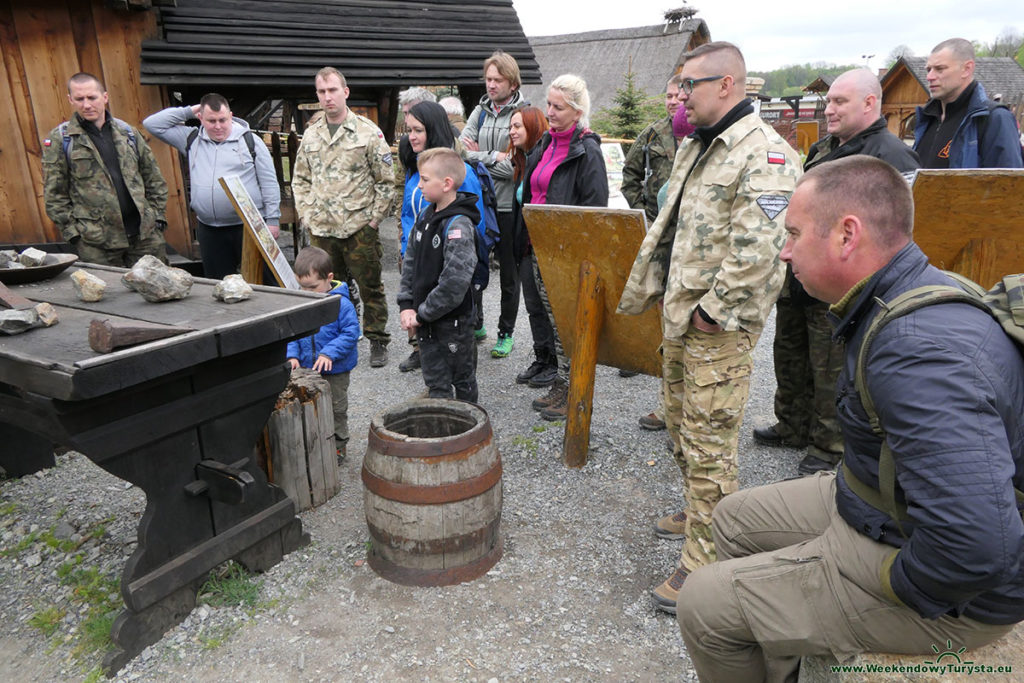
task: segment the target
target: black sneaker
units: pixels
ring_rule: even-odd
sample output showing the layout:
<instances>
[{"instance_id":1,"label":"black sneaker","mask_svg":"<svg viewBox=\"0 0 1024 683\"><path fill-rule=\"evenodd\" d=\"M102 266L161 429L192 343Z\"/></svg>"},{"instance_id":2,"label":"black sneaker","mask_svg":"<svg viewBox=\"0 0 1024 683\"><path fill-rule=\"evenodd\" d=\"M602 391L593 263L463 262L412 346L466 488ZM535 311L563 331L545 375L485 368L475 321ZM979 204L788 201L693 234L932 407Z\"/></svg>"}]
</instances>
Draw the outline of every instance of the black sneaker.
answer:
<instances>
[{"instance_id":1,"label":"black sneaker","mask_svg":"<svg viewBox=\"0 0 1024 683\"><path fill-rule=\"evenodd\" d=\"M420 352L418 348L414 348L410 355L399 364L399 370L402 372L407 372L419 369L421 368Z\"/></svg>"},{"instance_id":2,"label":"black sneaker","mask_svg":"<svg viewBox=\"0 0 1024 683\"><path fill-rule=\"evenodd\" d=\"M539 360L534 360L529 367L516 376L516 382L520 384L528 384L531 379L549 366L547 364Z\"/></svg>"},{"instance_id":3,"label":"black sneaker","mask_svg":"<svg viewBox=\"0 0 1024 683\"><path fill-rule=\"evenodd\" d=\"M778 424L765 427L755 428L752 433L754 441L760 444L771 447L780 447L803 448L807 446L806 442L783 437L777 430Z\"/></svg>"},{"instance_id":4,"label":"black sneaker","mask_svg":"<svg viewBox=\"0 0 1024 683\"><path fill-rule=\"evenodd\" d=\"M535 388L541 388L550 386L554 384L558 377L557 367L553 366L547 364L543 369L527 381L528 386Z\"/></svg>"}]
</instances>

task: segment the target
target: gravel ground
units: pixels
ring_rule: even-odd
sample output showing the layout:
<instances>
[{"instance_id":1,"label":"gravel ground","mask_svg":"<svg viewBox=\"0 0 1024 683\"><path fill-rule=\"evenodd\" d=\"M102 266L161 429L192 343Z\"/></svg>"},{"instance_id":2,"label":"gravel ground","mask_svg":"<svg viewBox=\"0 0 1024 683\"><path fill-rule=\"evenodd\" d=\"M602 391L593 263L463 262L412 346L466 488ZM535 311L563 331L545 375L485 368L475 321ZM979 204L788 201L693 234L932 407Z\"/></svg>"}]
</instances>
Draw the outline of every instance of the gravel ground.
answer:
<instances>
[{"instance_id":1,"label":"gravel ground","mask_svg":"<svg viewBox=\"0 0 1024 683\"><path fill-rule=\"evenodd\" d=\"M204 604L118 673L118 681L226 681L441 680L477 681L536 680L696 680L673 618L654 610L648 592L672 571L681 543L655 539L651 523L681 505L680 476L668 450L666 433L641 431L636 419L655 407L658 379L643 376L621 379L614 368L598 367L589 462L582 470L567 469L560 460L563 426L542 421L528 403L543 392L516 384L513 377L532 360L526 312L520 312L514 353L507 359L490 359L498 311L497 273L484 297L490 339L479 347L480 402L489 413L504 462L503 558L488 574L468 584L442 588L409 588L378 578L364 561L367 533L359 474L370 417L423 391L420 372L401 374L397 365L408 351L395 314L389 322L394 341L388 366L371 370L367 341L361 341L359 366L351 373L349 457L341 467L342 489L331 501L300 516L313 541L258 578L259 598L254 607L216 607ZM81 555L77 568L116 578L135 545L136 528L146 502L140 491L102 471L73 451L58 458L58 467L0 485L0 679L12 681L80 680L95 672L102 655L73 653L87 608L66 581L68 562ZM757 348L750 400L740 442L740 477L744 487L795 476L800 451L763 448L752 443L750 429L772 420L771 321ZM33 616L53 606L66 612L51 636L29 623ZM395 225L390 221L384 228L386 263L395 264ZM384 272L389 303L397 292L397 267Z\"/></svg>"}]
</instances>

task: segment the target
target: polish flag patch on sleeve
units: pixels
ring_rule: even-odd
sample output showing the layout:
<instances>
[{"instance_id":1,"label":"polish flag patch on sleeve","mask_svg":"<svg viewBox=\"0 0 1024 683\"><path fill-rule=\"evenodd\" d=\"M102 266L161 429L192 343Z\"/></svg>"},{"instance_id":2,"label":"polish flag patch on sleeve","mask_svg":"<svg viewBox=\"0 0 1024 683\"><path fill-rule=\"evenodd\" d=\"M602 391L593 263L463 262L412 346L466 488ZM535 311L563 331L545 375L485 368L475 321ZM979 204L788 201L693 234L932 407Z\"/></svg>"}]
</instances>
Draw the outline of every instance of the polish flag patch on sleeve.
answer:
<instances>
[{"instance_id":1,"label":"polish flag patch on sleeve","mask_svg":"<svg viewBox=\"0 0 1024 683\"><path fill-rule=\"evenodd\" d=\"M455 228L448 231L447 237L450 241L452 239L457 239L461 238L461 228Z\"/></svg>"},{"instance_id":2,"label":"polish flag patch on sleeve","mask_svg":"<svg viewBox=\"0 0 1024 683\"><path fill-rule=\"evenodd\" d=\"M786 155L780 152L767 152L767 163L772 164L785 165L786 161Z\"/></svg>"}]
</instances>

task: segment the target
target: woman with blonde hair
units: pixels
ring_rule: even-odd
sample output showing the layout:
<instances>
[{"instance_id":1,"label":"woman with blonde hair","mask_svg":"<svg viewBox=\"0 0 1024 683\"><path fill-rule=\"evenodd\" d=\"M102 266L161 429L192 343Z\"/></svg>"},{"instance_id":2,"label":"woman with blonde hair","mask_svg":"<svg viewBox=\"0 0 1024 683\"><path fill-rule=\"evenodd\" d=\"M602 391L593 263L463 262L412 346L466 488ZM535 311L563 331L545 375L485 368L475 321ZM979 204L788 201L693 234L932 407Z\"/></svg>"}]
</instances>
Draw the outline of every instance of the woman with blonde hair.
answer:
<instances>
[{"instance_id":1,"label":"woman with blonde hair","mask_svg":"<svg viewBox=\"0 0 1024 683\"><path fill-rule=\"evenodd\" d=\"M609 193L607 175L599 137L587 128L591 101L586 82L578 76L567 74L555 79L548 88L546 113L549 129L527 157L522 187L522 203L607 207ZM567 409L569 363L558 337L543 281L533 258L536 286L552 327L555 357L549 360L549 367L554 366L556 375L547 396L536 399L532 405L547 421L561 420L566 417ZM546 386L529 379L530 386Z\"/></svg>"}]
</instances>

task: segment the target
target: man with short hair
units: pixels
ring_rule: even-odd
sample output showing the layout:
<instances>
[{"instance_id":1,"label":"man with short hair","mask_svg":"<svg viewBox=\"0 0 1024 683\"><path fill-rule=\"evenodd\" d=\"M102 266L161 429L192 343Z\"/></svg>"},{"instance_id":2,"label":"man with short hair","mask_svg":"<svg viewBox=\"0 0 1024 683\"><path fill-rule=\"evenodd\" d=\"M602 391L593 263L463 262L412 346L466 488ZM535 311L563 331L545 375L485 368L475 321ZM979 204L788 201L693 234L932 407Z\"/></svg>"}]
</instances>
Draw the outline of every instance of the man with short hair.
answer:
<instances>
[{"instance_id":1,"label":"man with short hair","mask_svg":"<svg viewBox=\"0 0 1024 683\"><path fill-rule=\"evenodd\" d=\"M653 224L658 214L657 195L662 186L668 181L678 144L673 133L672 120L680 105L678 77L674 76L668 80L665 93L666 116L650 124L638 134L625 159L622 174L621 191L631 208L645 210L648 224Z\"/></svg>"},{"instance_id":2,"label":"man with short hair","mask_svg":"<svg viewBox=\"0 0 1024 683\"><path fill-rule=\"evenodd\" d=\"M280 191L272 158L263 140L252 133L246 121L233 116L226 98L216 93L208 93L196 105L167 108L146 118L142 123L150 133L176 149L187 158L190 182L190 205L198 219L197 230L205 277L219 279L239 271L242 255L243 225L230 200L219 183L219 178L234 175L239 177L274 237L279 235ZM201 123L199 129L186 123L197 119Z\"/></svg>"},{"instance_id":3,"label":"man with short hair","mask_svg":"<svg viewBox=\"0 0 1024 683\"><path fill-rule=\"evenodd\" d=\"M914 150L918 152L923 167L931 169L958 168L1024 168L1019 131L1012 113L1007 107L995 103L988 98L984 87L974 79L975 57L973 44L961 38L952 38L935 45L926 63L927 82L932 98L924 107L917 107Z\"/></svg>"},{"instance_id":4,"label":"man with short hair","mask_svg":"<svg viewBox=\"0 0 1024 683\"><path fill-rule=\"evenodd\" d=\"M809 296L787 268L787 277L778 301L773 349L777 387L774 404L777 424L753 430L754 441L770 446L807 447L807 452L797 468L801 476L836 467L842 455L843 442L835 412L835 389L842 361L842 349L833 342L827 319L828 305ZM863 154L884 160L903 173L919 168L918 155L887 129L886 121L881 115L881 85L872 70L862 68L844 72L832 83L827 95L825 113L828 135L810 148L803 170L855 154Z\"/></svg>"},{"instance_id":5,"label":"man with short hair","mask_svg":"<svg viewBox=\"0 0 1024 683\"><path fill-rule=\"evenodd\" d=\"M504 358L510 354L514 345L513 334L519 307L520 291L519 269L514 254L514 223L512 215L514 197L513 168L507 153L509 145L509 126L513 111L524 102L520 91L521 79L518 62L510 55L498 49L484 62L483 73L487 91L470 115L460 139L465 150L463 157L471 163L482 162L494 180L497 203L497 217L500 234L498 249L500 288L500 310L496 342L491 351L492 358ZM478 341L487 338L481 315L476 335Z\"/></svg>"},{"instance_id":6,"label":"man with short hair","mask_svg":"<svg viewBox=\"0 0 1024 683\"><path fill-rule=\"evenodd\" d=\"M88 73L77 73L67 83L68 99L75 111L72 117L52 130L43 142L43 163L45 210L82 261L130 268L142 255L153 255L166 263L164 231L166 224L164 214L168 192L166 184L150 148L138 131L127 123L111 116L107 108L109 96L98 78Z\"/></svg>"},{"instance_id":7,"label":"man with short hair","mask_svg":"<svg viewBox=\"0 0 1024 683\"><path fill-rule=\"evenodd\" d=\"M645 237L626 284L617 310L637 315L653 305L662 304L663 401L675 458L681 470L689 509L659 519L654 530L660 538L685 538L682 556L672 576L652 592L657 607L673 614L676 610L676 596L688 573L716 559L711 536L711 512L721 499L737 490L737 447L752 368L752 352L785 277L778 255L785 241L782 221L800 169L797 153L759 117L745 94L746 67L740 50L728 42L710 42L688 52L680 76L680 99L696 131L682 142L670 176L665 205Z\"/></svg>"},{"instance_id":8,"label":"man with short hair","mask_svg":"<svg viewBox=\"0 0 1024 683\"><path fill-rule=\"evenodd\" d=\"M838 413L847 440L842 470L745 490L724 499L714 512L713 533L720 560L691 574L680 592L677 619L689 654L701 681L795 681L802 655L833 655L841 661L859 652L890 652L932 656L940 650L963 652L996 640L1024 618L1024 526L1015 496L1024 485L1024 358L990 313L960 302L925 306L881 326L867 352L864 378L881 430L873 429L855 381L859 353L871 323L896 297L917 287L955 284L933 266L912 239L913 201L909 186L896 170L878 159L859 155L820 165L804 174L791 200L786 222L789 237L781 256L812 296L832 304L830 316L837 337L845 342L845 360L838 393ZM895 520L878 500L886 481L902 510Z\"/></svg>"},{"instance_id":9,"label":"man with short hair","mask_svg":"<svg viewBox=\"0 0 1024 683\"><path fill-rule=\"evenodd\" d=\"M394 192L394 181L391 152L382 132L372 121L351 111L347 106L349 89L341 72L332 67L323 67L315 77L316 92L325 116L313 123L306 129L296 157L292 186L300 222L311 234L311 242L329 253L334 264L334 276L340 280L355 279L364 305L364 333L370 342L370 367L383 367L387 361L387 346L390 340L386 327L388 314L381 274L382 249L378 232L380 223L388 214Z\"/></svg>"},{"instance_id":10,"label":"man with short hair","mask_svg":"<svg viewBox=\"0 0 1024 683\"><path fill-rule=\"evenodd\" d=\"M401 111L403 115L408 114L410 108L416 104L423 101L436 102L437 100L436 95L424 87L414 86L400 92L398 96L398 100Z\"/></svg>"}]
</instances>

